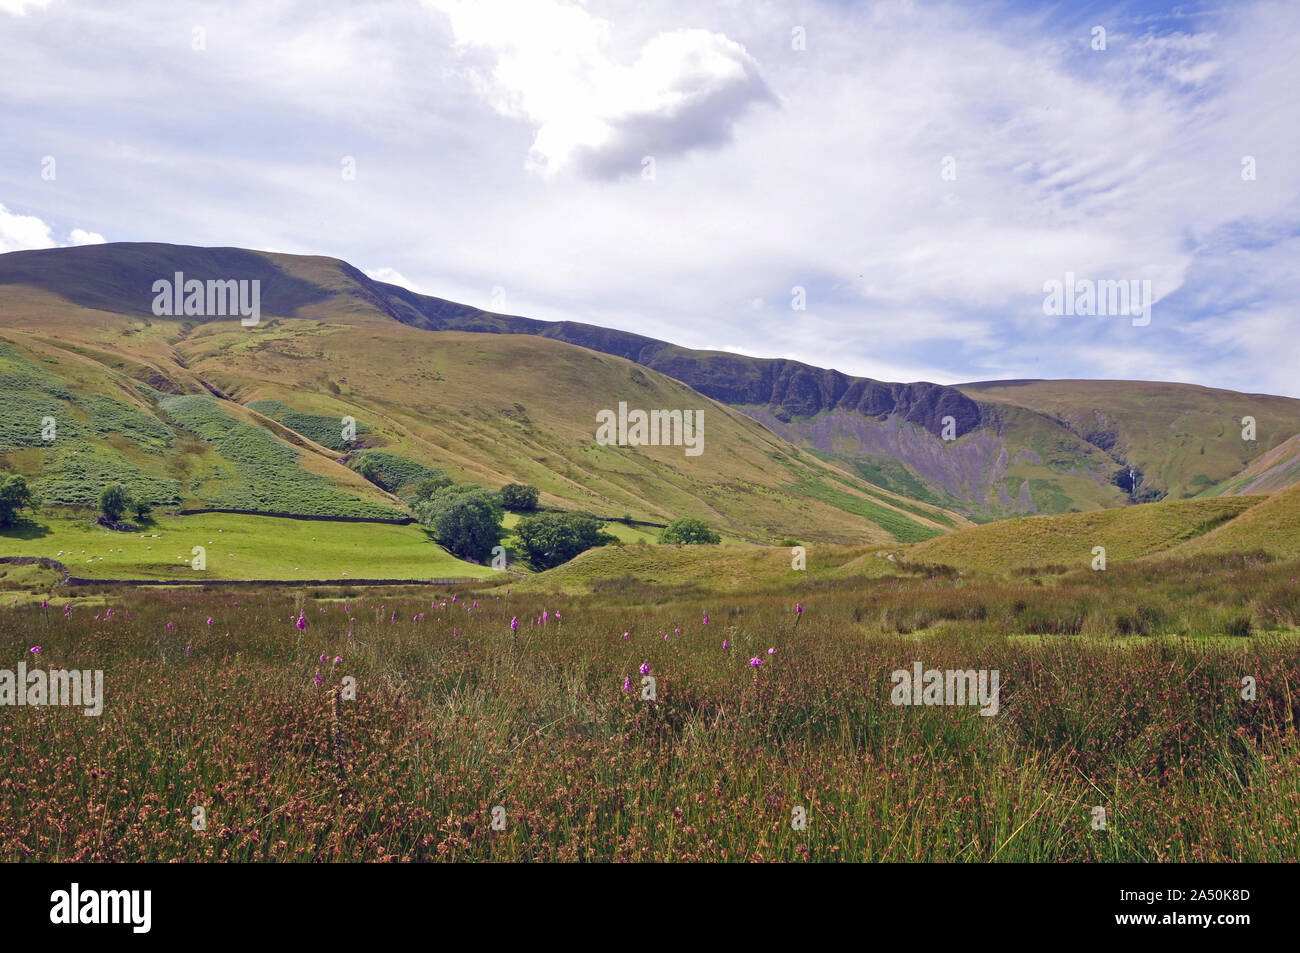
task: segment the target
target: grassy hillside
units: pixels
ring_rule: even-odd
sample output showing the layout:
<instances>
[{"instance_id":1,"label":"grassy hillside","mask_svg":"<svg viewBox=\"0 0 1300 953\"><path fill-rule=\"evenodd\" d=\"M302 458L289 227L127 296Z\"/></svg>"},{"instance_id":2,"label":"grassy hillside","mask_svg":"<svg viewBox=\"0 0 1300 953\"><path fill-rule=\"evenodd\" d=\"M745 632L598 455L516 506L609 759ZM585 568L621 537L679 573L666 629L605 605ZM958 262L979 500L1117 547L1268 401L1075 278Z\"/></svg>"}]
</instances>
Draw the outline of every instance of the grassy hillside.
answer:
<instances>
[{"instance_id":1,"label":"grassy hillside","mask_svg":"<svg viewBox=\"0 0 1300 953\"><path fill-rule=\"evenodd\" d=\"M1206 554L1240 553L1261 551L1278 558L1289 559L1300 557L1300 486L1294 486L1285 490L1273 493L1235 519L1172 550L1171 555L1179 557ZM1226 497L1225 499L1252 499L1252 497Z\"/></svg>"},{"instance_id":2,"label":"grassy hillside","mask_svg":"<svg viewBox=\"0 0 1300 953\"><path fill-rule=\"evenodd\" d=\"M91 505L106 482L118 481L158 507L215 507L301 514L391 517L406 509L398 496L435 469L488 487L521 481L539 486L545 505L663 523L684 515L699 517L730 538L777 542L789 537L846 543L916 541L968 522L935 506L900 498L791 447L747 417L631 362L544 338L422 331L399 323L359 301L336 295L292 300L312 318L264 314L261 325L244 329L236 319L195 322L88 311L40 290L0 282L0 383L9 401L0 467L29 476L46 505ZM631 409L700 410L704 413L703 453L687 457L683 447L599 446L595 441L596 411L616 408L624 400ZM371 457L381 468L381 487L370 484L350 468L359 455ZM49 415L59 420L58 439L42 441L39 422ZM293 260L321 282L329 271L319 260ZM343 438L344 420L355 421L355 442ZM308 279L293 277L290 286L300 290Z\"/></svg>"},{"instance_id":3,"label":"grassy hillside","mask_svg":"<svg viewBox=\"0 0 1300 953\"><path fill-rule=\"evenodd\" d=\"M343 416L356 417L358 446L388 454L390 491L404 475L430 465L493 485L517 479L538 484L548 504L662 521L668 515L696 515L735 537L773 543L788 535L843 542L917 541L960 525L1018 515L1079 512L1152 500L1273 489L1300 474L1285 462L1250 480L1241 475L1253 460L1300 432L1300 401L1175 384L1113 381L996 381L953 386L877 382L790 361L693 350L594 325L495 314L377 282L337 259L153 244L116 244L0 255L0 331L29 355L43 348L44 370L115 377L89 387L105 397L140 384L167 396L235 396L254 422L300 450L298 465L367 502L320 501L326 507L401 505L330 468L356 449L340 436ZM704 399L712 414L706 458L593 446L594 410L651 399ZM175 461L141 459L132 438L119 430L115 456L99 442L63 467L62 491L118 473L162 498L201 496L208 482L222 494L249 482L219 463L220 448L200 447L194 475ZM263 319L256 328L241 328L236 319L153 318L151 282L179 269L189 277L261 280ZM28 429L42 402L30 382L18 425ZM7 467L30 473L38 462L29 454L8 459ZM1257 420L1257 440L1241 440L1241 417ZM941 439L948 419L956 422L956 440ZM96 408L68 407L72 416L100 415Z\"/></svg>"},{"instance_id":4,"label":"grassy hillside","mask_svg":"<svg viewBox=\"0 0 1300 953\"><path fill-rule=\"evenodd\" d=\"M680 383L623 360L542 338L421 331L391 324L380 335L369 325L298 320L280 322L271 334L252 336L222 324L197 329L183 345L190 365L236 400L274 401L312 419L352 417L368 431L358 434L358 444L445 470L457 478L492 486L521 481L540 487L544 505L663 522L686 515L699 517L725 534L769 541L792 533L847 542L921 539L963 522L939 509L879 493L840 470L799 453L736 411L701 397ZM647 447L600 446L594 441L597 411L616 408L622 400L629 408L703 410L705 423L703 453L688 457L681 446Z\"/></svg>"},{"instance_id":5,"label":"grassy hillside","mask_svg":"<svg viewBox=\"0 0 1300 953\"><path fill-rule=\"evenodd\" d=\"M996 573L1022 569L1048 573L1090 568L1095 546L1105 547L1108 566L1167 551L1226 523L1231 525L1270 498L1262 496L1239 496L1200 500L1167 501L1085 513L1012 519L972 528L912 546L897 553L897 560L912 564L942 564L960 569Z\"/></svg>"},{"instance_id":6,"label":"grassy hillside","mask_svg":"<svg viewBox=\"0 0 1300 953\"><path fill-rule=\"evenodd\" d=\"M612 598L645 586L676 596L689 591L752 593L845 577L844 566L864 556L863 547L832 545L805 546L805 569L793 569L792 548L777 546L733 545L639 545L633 544L592 549L568 563L519 583L516 588L522 592L554 592L574 595L601 594ZM881 576L895 566L877 557L866 568ZM853 576L867 576L867 571L855 569Z\"/></svg>"}]
</instances>

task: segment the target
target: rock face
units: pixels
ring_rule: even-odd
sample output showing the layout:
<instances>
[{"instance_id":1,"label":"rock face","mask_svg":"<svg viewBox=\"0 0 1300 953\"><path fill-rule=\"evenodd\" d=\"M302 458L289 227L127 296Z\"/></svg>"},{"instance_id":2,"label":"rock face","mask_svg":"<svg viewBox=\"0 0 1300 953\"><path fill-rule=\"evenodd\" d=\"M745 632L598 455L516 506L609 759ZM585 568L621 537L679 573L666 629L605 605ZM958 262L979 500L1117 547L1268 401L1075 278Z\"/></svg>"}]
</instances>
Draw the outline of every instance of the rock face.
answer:
<instances>
[{"instance_id":1,"label":"rock face","mask_svg":"<svg viewBox=\"0 0 1300 953\"><path fill-rule=\"evenodd\" d=\"M704 357L655 354L645 364L683 382L711 398L732 405L769 406L786 416L811 417L825 411L844 410L881 420L894 415L940 436L945 415L954 417L957 434L965 434L981 424L980 405L953 388L930 383L889 383L854 377L832 370L817 368L787 360L767 360L728 355L710 354Z\"/></svg>"}]
</instances>

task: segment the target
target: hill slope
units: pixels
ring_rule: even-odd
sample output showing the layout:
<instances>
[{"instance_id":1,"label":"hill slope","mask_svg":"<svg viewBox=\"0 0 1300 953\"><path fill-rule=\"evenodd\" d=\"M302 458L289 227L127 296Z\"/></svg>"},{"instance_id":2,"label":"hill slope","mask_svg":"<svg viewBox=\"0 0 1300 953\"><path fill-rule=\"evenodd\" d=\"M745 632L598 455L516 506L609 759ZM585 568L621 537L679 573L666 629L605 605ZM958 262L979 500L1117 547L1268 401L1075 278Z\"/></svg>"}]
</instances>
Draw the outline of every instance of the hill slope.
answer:
<instances>
[{"instance_id":1,"label":"hill slope","mask_svg":"<svg viewBox=\"0 0 1300 953\"><path fill-rule=\"evenodd\" d=\"M1188 498L1209 492L1244 469L1271 446L1283 442L1300 430L1299 402L1289 398L1235 392L1189 385L1157 382L1056 380L989 382L959 385L962 392L981 400L1029 409L1052 417L1071 432L1108 454L1122 471L1122 488L1140 502L1155 498ZM1242 440L1242 419L1248 415L1256 420L1255 440ZM1279 487L1261 485L1241 492L1258 492Z\"/></svg>"},{"instance_id":2,"label":"hill slope","mask_svg":"<svg viewBox=\"0 0 1300 953\"><path fill-rule=\"evenodd\" d=\"M1092 567L1094 547L1104 547L1107 565L1190 549L1188 541L1226 531L1272 501L1268 496L1235 496L1201 500L1168 501L1086 513L1018 518L972 528L920 543L896 554L898 561L915 564L941 564L964 570L999 572L1025 570L1044 574Z\"/></svg>"},{"instance_id":3,"label":"hill slope","mask_svg":"<svg viewBox=\"0 0 1300 953\"><path fill-rule=\"evenodd\" d=\"M1285 490L1273 493L1235 519L1172 550L1170 555L1179 557L1211 553L1234 553L1263 551L1276 558L1288 559L1300 557L1300 486L1292 486ZM1226 499L1243 499L1247 497L1231 497Z\"/></svg>"},{"instance_id":4,"label":"hill slope","mask_svg":"<svg viewBox=\"0 0 1300 953\"><path fill-rule=\"evenodd\" d=\"M153 282L181 271L187 278L244 278L262 281L262 310L270 315L383 329L381 337L396 323L425 331L452 331L551 339L630 361L687 384L692 390L757 420L784 440L884 491L882 505L892 506L902 497L982 521L1023 514L1083 511L1157 498L1216 493L1257 457L1300 431L1300 401L1172 384L1133 382L981 382L951 387L927 383L898 384L869 380L795 362L687 349L633 333L573 322L549 322L489 312L372 280L347 263L327 258L166 245L129 243L0 255L0 323L8 302L20 302L33 319L76 305L82 320L109 331L114 321L92 315L128 315L142 320L130 328L134 369L121 368L139 381L159 372L158 389L191 394L204 383L183 364L161 369L173 357L187 358L187 338L212 322L203 318L153 319ZM1240 418L1249 413L1257 418L1257 441L1240 441ZM1273 475L1271 486L1300 475L1286 467ZM331 370L322 366L312 390L327 386ZM119 348L102 339L99 350L120 361ZM951 423L956 439L943 440L945 420Z\"/></svg>"},{"instance_id":5,"label":"hill slope","mask_svg":"<svg viewBox=\"0 0 1300 953\"><path fill-rule=\"evenodd\" d=\"M890 493L797 449L735 410L710 401L679 382L620 358L540 337L427 332L400 324L356 293L358 285L336 262L296 258L290 263L306 277L285 274L271 255L254 268L237 249L180 261L171 250L161 260L191 277L211 277L225 267L246 268L264 281L261 324L246 329L236 319L158 318L138 300L156 272L146 246L128 246L126 258L80 256L86 273L79 279L62 263L53 277L74 284L68 296L28 284L42 261L63 261L63 256L29 252L0 257L0 389L5 396L0 467L32 476L47 504L90 505L104 484L117 479L160 507L212 507L391 519L407 512L400 498L365 481L348 466L361 453L379 462L387 489L399 491L432 467L491 487L514 481L537 484L547 505L664 523L681 515L697 516L732 537L762 541L892 542L923 539L965 524L964 518ZM600 446L595 439L598 412L622 403L633 409L701 411L704 422L702 453L692 457L683 446ZM58 423L55 440L43 440L40 422L50 416ZM346 417L356 422L356 443L341 440Z\"/></svg>"}]
</instances>

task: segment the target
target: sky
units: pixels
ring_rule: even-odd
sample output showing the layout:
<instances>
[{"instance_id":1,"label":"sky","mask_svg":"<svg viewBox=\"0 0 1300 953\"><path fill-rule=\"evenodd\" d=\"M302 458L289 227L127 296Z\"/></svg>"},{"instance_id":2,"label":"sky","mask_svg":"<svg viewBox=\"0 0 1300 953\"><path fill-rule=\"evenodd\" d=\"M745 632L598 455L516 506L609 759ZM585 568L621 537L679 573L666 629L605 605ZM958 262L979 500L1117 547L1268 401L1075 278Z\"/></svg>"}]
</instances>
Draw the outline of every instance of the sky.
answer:
<instances>
[{"instance_id":1,"label":"sky","mask_svg":"<svg viewBox=\"0 0 1300 953\"><path fill-rule=\"evenodd\" d=\"M972 3L691 0L647 3L564 0L259 0L255 2L0 0L0 252L103 241L154 241L336 256L385 281L491 310L626 329L690 347L787 358L889 381L1072 378L1165 380L1300 397L1300 3ZM1068 278L1150 289L1149 321L1123 314L1046 313L1051 284Z\"/></svg>"}]
</instances>

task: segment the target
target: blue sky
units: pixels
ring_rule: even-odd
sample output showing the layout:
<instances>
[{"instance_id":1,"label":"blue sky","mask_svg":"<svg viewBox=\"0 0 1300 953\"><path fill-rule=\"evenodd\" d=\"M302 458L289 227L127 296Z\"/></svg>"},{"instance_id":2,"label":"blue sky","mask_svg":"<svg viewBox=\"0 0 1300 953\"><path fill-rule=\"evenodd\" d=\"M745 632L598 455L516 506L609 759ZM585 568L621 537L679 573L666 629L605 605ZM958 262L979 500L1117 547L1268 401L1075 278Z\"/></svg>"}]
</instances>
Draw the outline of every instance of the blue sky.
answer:
<instances>
[{"instance_id":1,"label":"blue sky","mask_svg":"<svg viewBox=\"0 0 1300 953\"><path fill-rule=\"evenodd\" d=\"M887 380L964 381L1032 376L1172 380L1300 397L1300 82L1300 4L1090 3L574 2L567 0L191 3L0 0L0 119L0 251L104 240L226 245L341 257L374 275L432 294L519 314L621 327L691 346L787 357ZM1152 283L1151 323L1137 327L1125 316L1045 316L1044 283L1066 277Z\"/></svg>"}]
</instances>

